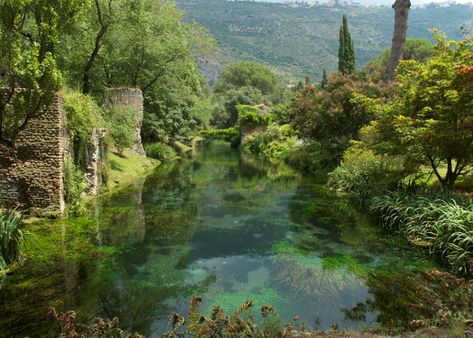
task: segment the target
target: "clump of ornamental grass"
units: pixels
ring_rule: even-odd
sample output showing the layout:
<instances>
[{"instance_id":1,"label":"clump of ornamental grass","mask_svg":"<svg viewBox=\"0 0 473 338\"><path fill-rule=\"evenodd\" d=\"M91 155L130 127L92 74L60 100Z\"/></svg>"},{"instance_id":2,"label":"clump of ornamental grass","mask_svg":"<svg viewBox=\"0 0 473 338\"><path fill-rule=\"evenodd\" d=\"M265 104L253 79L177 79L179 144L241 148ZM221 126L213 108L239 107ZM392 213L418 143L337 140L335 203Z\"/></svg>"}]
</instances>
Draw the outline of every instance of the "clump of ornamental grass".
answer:
<instances>
[{"instance_id":1,"label":"clump of ornamental grass","mask_svg":"<svg viewBox=\"0 0 473 338\"><path fill-rule=\"evenodd\" d=\"M0 278L2 274L1 272L7 269L7 266L16 263L21 263L23 258L22 253L22 246L24 235L23 231L21 230L22 222L22 215L15 210L0 210Z\"/></svg>"},{"instance_id":2,"label":"clump of ornamental grass","mask_svg":"<svg viewBox=\"0 0 473 338\"><path fill-rule=\"evenodd\" d=\"M456 269L461 272L473 271L473 211L471 205L466 206L452 198L448 200L440 199L432 199L422 196L418 196L401 193L391 193L386 195L373 198L370 210L378 215L383 225L390 229L397 229L406 234L408 239L414 244L428 248L430 252L439 254Z\"/></svg>"}]
</instances>

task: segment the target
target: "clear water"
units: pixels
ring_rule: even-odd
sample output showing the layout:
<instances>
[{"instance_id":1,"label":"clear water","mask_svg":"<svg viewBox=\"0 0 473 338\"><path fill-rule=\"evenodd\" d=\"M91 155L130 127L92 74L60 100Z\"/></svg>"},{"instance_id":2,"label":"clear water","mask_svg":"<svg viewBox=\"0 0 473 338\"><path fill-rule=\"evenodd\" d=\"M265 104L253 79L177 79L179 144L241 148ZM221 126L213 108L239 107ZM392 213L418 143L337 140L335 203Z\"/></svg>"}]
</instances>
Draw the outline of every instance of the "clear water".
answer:
<instances>
[{"instance_id":1,"label":"clear water","mask_svg":"<svg viewBox=\"0 0 473 338\"><path fill-rule=\"evenodd\" d=\"M367 217L357 212L344 201L329 195L317 180L304 177L285 166L266 163L253 157L244 156L224 143L213 142L200 149L192 159L171 167L164 167L120 193L90 206L88 217L56 223L48 235L56 245L51 247L32 238L30 257L25 266L8 277L0 293L0 337L49 336L54 325L45 318L48 306L55 306L61 310L75 309L82 320L91 320L94 316L119 317L124 328L140 332L149 337L158 337L167 329L168 315L174 311L186 315L192 295L199 295L203 299L201 310L206 314L217 304L230 314L247 300L254 300L256 313L261 305L270 304L277 310L283 322L290 322L296 316L300 316L307 327L326 329L334 322L343 328L359 328L408 321L408 307L401 304L400 299L412 292L388 281L390 276L402 276L433 267L423 253L411 249L397 238L386 234Z\"/></svg>"}]
</instances>

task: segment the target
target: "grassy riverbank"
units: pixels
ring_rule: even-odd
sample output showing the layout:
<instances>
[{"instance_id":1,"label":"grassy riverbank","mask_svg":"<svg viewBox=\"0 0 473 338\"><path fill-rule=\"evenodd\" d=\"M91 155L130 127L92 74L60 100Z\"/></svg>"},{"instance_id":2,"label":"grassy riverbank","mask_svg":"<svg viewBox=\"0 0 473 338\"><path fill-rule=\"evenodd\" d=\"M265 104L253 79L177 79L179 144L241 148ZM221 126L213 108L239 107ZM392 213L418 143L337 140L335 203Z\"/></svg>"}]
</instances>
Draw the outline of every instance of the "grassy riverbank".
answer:
<instances>
[{"instance_id":1,"label":"grassy riverbank","mask_svg":"<svg viewBox=\"0 0 473 338\"><path fill-rule=\"evenodd\" d=\"M160 161L150 158L140 156L130 150L125 150L120 154L114 151L109 151L107 155L107 176L106 191L112 191L130 184L135 180L139 178L144 177L157 167L160 163Z\"/></svg>"}]
</instances>

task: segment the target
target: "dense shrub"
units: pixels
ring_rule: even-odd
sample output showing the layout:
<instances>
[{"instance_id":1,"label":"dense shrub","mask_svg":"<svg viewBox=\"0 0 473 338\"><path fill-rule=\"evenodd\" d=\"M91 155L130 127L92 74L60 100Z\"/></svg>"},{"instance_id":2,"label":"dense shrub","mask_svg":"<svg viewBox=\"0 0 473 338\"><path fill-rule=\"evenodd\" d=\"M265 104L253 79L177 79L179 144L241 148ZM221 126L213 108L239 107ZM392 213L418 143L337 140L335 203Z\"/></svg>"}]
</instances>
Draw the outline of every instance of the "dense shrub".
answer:
<instances>
[{"instance_id":1,"label":"dense shrub","mask_svg":"<svg viewBox=\"0 0 473 338\"><path fill-rule=\"evenodd\" d=\"M158 160L164 163L172 162L173 161L177 159L178 157L174 149L170 146L164 143L153 143L145 145L145 151L148 157L150 157Z\"/></svg>"},{"instance_id":2,"label":"dense shrub","mask_svg":"<svg viewBox=\"0 0 473 338\"><path fill-rule=\"evenodd\" d=\"M327 158L322 154L324 151L318 143L314 142L303 142L293 149L290 153L286 160L287 163L292 166L303 172L308 173L314 173L325 167L322 158Z\"/></svg>"},{"instance_id":3,"label":"dense shrub","mask_svg":"<svg viewBox=\"0 0 473 338\"><path fill-rule=\"evenodd\" d=\"M308 83L295 101L294 112L294 117L291 122L302 138L320 143L327 151L325 161L331 161L334 166L341 161L344 151L349 148L351 141L358 139L360 128L368 124L375 117L373 111L363 108L351 102L357 92L373 98L390 98L390 87L381 81L375 80L363 74L344 75L337 73L329 74L328 82L324 88L320 88Z\"/></svg>"},{"instance_id":4,"label":"dense shrub","mask_svg":"<svg viewBox=\"0 0 473 338\"><path fill-rule=\"evenodd\" d=\"M238 120L240 124L245 123L243 124L250 125L259 125L268 124L270 121L269 108L263 105L254 106L248 105L237 105L238 116Z\"/></svg>"},{"instance_id":5,"label":"dense shrub","mask_svg":"<svg viewBox=\"0 0 473 338\"><path fill-rule=\"evenodd\" d=\"M328 186L332 189L340 193L348 193L353 195L362 203L366 203L371 197L389 190L398 188L406 174L403 162L400 158L378 155L369 150L353 149L345 154L343 161L329 176Z\"/></svg>"},{"instance_id":6,"label":"dense shrub","mask_svg":"<svg viewBox=\"0 0 473 338\"><path fill-rule=\"evenodd\" d=\"M208 140L221 140L230 142L234 142L235 140L240 138L240 133L238 128L234 127L230 128L224 129L212 129L200 131L199 134L202 137Z\"/></svg>"},{"instance_id":7,"label":"dense shrub","mask_svg":"<svg viewBox=\"0 0 473 338\"><path fill-rule=\"evenodd\" d=\"M105 127L105 122L103 118L103 110L97 105L92 97L83 94L79 92L69 91L64 92L64 108L66 113L68 130L72 139L77 139L85 142L89 142L92 131L94 127L100 128L101 127Z\"/></svg>"},{"instance_id":8,"label":"dense shrub","mask_svg":"<svg viewBox=\"0 0 473 338\"><path fill-rule=\"evenodd\" d=\"M72 215L76 215L80 214L84 211L84 207L82 203L82 196L85 191L87 187L87 183L85 181L85 175L83 171L76 165L74 163L70 157L65 161L64 170L64 179L65 201L67 205L67 211Z\"/></svg>"},{"instance_id":9,"label":"dense shrub","mask_svg":"<svg viewBox=\"0 0 473 338\"><path fill-rule=\"evenodd\" d=\"M110 109L105 110L105 119L109 128L109 133L113 139L114 144L119 152L122 153L124 149L132 146L135 141L136 124L136 120L135 111L129 108L125 107L115 107Z\"/></svg>"},{"instance_id":10,"label":"dense shrub","mask_svg":"<svg viewBox=\"0 0 473 338\"><path fill-rule=\"evenodd\" d=\"M6 269L8 265L22 261L22 255L21 248L24 235L21 229L22 225L22 218L20 214L14 210L4 210L0 212L0 280L1 278L1 272Z\"/></svg>"},{"instance_id":11,"label":"dense shrub","mask_svg":"<svg viewBox=\"0 0 473 338\"><path fill-rule=\"evenodd\" d=\"M271 124L266 131L252 134L246 137L242 143L242 149L245 151L261 155L267 158L276 159L284 159L288 157L290 153L297 145L297 140L290 125L283 125Z\"/></svg>"}]
</instances>

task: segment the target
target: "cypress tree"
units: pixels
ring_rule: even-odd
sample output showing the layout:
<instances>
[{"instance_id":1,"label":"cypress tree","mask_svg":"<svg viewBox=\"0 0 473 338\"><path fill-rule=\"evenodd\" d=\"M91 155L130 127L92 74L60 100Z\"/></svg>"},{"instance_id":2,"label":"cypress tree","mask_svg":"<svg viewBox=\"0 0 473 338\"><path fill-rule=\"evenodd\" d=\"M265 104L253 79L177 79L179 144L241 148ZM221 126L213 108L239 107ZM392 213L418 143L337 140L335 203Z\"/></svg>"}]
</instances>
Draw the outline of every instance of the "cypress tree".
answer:
<instances>
[{"instance_id":1,"label":"cypress tree","mask_svg":"<svg viewBox=\"0 0 473 338\"><path fill-rule=\"evenodd\" d=\"M355 54L354 47L348 27L348 23L346 15L344 15L341 27L339 33L339 44L340 42L339 51L339 64L338 69L341 73L346 74L350 74L356 71L355 64Z\"/></svg>"},{"instance_id":2,"label":"cypress tree","mask_svg":"<svg viewBox=\"0 0 473 338\"><path fill-rule=\"evenodd\" d=\"M325 88L325 85L326 87L328 81L326 71L324 68L323 73L323 74L321 82L321 87L324 88Z\"/></svg>"}]
</instances>

